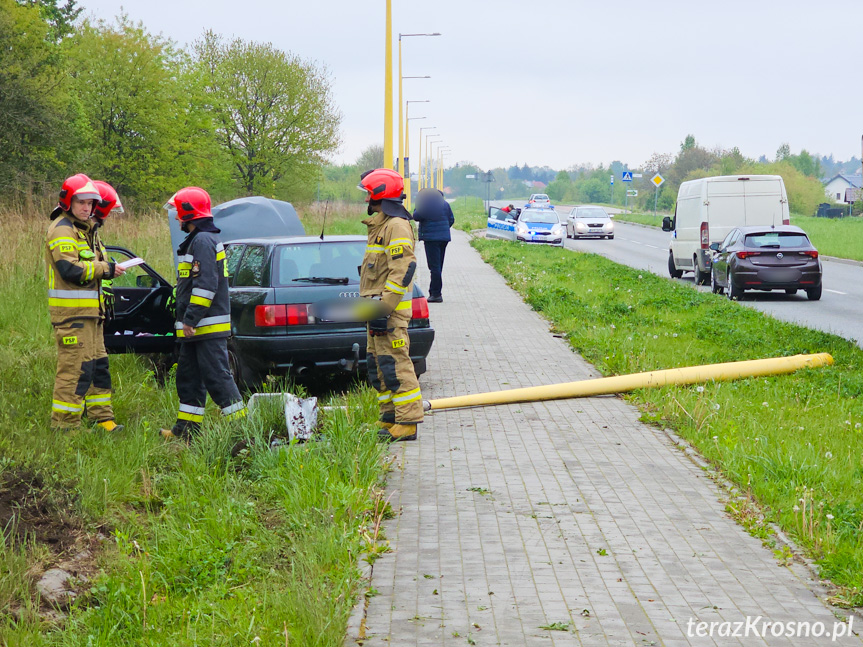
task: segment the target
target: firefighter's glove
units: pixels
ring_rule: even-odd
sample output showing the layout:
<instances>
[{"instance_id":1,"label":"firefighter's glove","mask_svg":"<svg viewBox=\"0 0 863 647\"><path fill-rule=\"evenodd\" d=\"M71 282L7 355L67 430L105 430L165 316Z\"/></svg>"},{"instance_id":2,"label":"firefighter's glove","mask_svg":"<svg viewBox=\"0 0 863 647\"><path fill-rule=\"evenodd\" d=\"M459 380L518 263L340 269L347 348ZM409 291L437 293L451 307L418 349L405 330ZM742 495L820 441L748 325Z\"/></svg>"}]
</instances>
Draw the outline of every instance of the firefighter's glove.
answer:
<instances>
[{"instance_id":1,"label":"firefighter's glove","mask_svg":"<svg viewBox=\"0 0 863 647\"><path fill-rule=\"evenodd\" d=\"M368 331L371 336L384 336L393 330L387 327L388 317L379 317L368 322Z\"/></svg>"},{"instance_id":2,"label":"firefighter's glove","mask_svg":"<svg viewBox=\"0 0 863 647\"><path fill-rule=\"evenodd\" d=\"M105 311L105 315L108 320L113 320L115 313L115 296L113 290L113 282L110 280L102 280L102 287L103 299Z\"/></svg>"},{"instance_id":3,"label":"firefighter's glove","mask_svg":"<svg viewBox=\"0 0 863 647\"><path fill-rule=\"evenodd\" d=\"M166 308L174 317L176 313L176 286L174 288L169 296L166 303Z\"/></svg>"}]
</instances>

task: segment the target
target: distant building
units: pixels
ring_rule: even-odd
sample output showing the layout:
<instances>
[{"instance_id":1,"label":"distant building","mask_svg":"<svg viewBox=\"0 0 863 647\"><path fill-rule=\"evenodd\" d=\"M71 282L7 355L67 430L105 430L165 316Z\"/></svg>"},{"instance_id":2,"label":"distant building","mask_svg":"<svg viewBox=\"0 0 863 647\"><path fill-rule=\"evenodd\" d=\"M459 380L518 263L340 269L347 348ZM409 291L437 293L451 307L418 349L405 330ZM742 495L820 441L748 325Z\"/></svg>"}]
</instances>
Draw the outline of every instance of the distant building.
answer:
<instances>
[{"instance_id":1,"label":"distant building","mask_svg":"<svg viewBox=\"0 0 863 647\"><path fill-rule=\"evenodd\" d=\"M853 189L860 190L863 186L863 175L859 174L837 174L825 183L825 193L829 199L835 202L842 203L846 202L846 194L849 189Z\"/></svg>"}]
</instances>

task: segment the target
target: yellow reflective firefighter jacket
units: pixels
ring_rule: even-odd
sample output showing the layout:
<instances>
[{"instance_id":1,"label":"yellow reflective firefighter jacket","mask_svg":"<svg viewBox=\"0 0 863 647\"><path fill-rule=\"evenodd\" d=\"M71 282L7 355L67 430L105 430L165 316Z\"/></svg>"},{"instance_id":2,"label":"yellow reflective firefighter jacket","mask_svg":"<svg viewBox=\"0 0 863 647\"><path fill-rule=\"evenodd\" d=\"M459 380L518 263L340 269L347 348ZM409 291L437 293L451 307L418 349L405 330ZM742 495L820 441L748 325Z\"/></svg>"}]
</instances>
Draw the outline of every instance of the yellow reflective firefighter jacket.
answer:
<instances>
[{"instance_id":1,"label":"yellow reflective firefighter jacket","mask_svg":"<svg viewBox=\"0 0 863 647\"><path fill-rule=\"evenodd\" d=\"M103 296L101 286L102 279L112 279L115 265L106 261L107 255L91 219L83 223L70 215L62 214L55 218L48 230L45 251L48 274L48 299L51 322L55 326L71 319L98 319L104 316Z\"/></svg>"},{"instance_id":2,"label":"yellow reflective firefighter jacket","mask_svg":"<svg viewBox=\"0 0 863 647\"><path fill-rule=\"evenodd\" d=\"M360 297L378 297L384 304L392 319L396 319L400 325L407 325L412 315L412 303L413 281L417 266L414 251L414 234L409 220L404 217L391 217L380 211L372 217L362 221L368 228L367 246L360 275Z\"/></svg>"}]
</instances>

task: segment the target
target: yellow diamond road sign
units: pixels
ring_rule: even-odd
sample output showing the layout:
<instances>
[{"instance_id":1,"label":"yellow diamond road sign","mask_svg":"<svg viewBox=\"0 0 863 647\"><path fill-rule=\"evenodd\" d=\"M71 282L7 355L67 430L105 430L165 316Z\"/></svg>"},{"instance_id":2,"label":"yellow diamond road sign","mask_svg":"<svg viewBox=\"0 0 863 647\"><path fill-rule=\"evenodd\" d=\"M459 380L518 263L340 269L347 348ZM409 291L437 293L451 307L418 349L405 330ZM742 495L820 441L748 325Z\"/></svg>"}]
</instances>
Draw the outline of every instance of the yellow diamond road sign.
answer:
<instances>
[{"instance_id":1,"label":"yellow diamond road sign","mask_svg":"<svg viewBox=\"0 0 863 647\"><path fill-rule=\"evenodd\" d=\"M659 187L665 181L663 177L658 173L651 178L651 182L655 184L656 187Z\"/></svg>"}]
</instances>

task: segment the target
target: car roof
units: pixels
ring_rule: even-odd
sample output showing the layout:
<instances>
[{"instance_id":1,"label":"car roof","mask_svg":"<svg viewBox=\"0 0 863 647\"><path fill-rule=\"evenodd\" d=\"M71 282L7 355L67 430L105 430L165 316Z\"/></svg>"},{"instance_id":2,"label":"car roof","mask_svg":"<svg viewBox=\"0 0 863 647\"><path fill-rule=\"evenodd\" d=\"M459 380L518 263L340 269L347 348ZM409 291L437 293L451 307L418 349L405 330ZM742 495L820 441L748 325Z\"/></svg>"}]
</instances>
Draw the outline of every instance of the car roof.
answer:
<instances>
[{"instance_id":1,"label":"car roof","mask_svg":"<svg viewBox=\"0 0 863 647\"><path fill-rule=\"evenodd\" d=\"M253 237L230 240L228 244L247 244L270 245L301 244L317 243L350 242L354 242L363 243L367 242L367 237L359 235L324 235L323 241L319 235L308 235L304 236L285 236Z\"/></svg>"},{"instance_id":2,"label":"car roof","mask_svg":"<svg viewBox=\"0 0 863 647\"><path fill-rule=\"evenodd\" d=\"M582 204L580 205L576 205L572 208L596 208L604 210L606 209L600 205L588 204Z\"/></svg>"},{"instance_id":3,"label":"car roof","mask_svg":"<svg viewBox=\"0 0 863 647\"><path fill-rule=\"evenodd\" d=\"M738 229L745 234L760 233L769 233L778 232L802 234L806 235L805 231L799 227L792 225L780 225L778 226L748 226L738 227Z\"/></svg>"}]
</instances>

